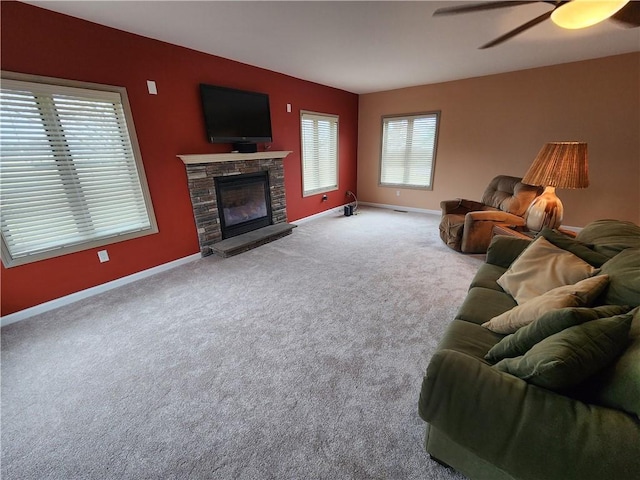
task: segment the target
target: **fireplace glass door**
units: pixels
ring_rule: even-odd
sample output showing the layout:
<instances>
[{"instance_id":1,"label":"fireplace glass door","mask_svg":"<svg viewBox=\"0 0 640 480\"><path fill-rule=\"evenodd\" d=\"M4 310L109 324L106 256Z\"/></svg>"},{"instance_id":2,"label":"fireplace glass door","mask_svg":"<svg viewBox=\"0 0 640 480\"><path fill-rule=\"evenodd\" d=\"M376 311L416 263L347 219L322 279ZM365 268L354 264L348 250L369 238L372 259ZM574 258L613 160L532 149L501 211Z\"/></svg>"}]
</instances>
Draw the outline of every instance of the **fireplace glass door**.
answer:
<instances>
[{"instance_id":1,"label":"fireplace glass door","mask_svg":"<svg viewBox=\"0 0 640 480\"><path fill-rule=\"evenodd\" d=\"M214 178L223 240L238 235L270 225L272 221L268 174L267 171L247 174L226 176Z\"/></svg>"}]
</instances>

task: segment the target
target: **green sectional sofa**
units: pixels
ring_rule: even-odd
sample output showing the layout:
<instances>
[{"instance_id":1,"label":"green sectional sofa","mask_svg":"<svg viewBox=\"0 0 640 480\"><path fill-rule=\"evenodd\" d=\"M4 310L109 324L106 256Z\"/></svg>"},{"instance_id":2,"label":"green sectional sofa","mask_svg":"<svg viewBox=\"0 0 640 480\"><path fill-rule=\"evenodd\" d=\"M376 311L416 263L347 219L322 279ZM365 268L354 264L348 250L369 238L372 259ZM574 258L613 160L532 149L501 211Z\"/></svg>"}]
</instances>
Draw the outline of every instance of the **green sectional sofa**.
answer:
<instances>
[{"instance_id":1,"label":"green sectional sofa","mask_svg":"<svg viewBox=\"0 0 640 480\"><path fill-rule=\"evenodd\" d=\"M625 480L640 479L640 227L632 223L613 220L601 220L589 224L573 239L551 230L545 230L533 241L496 235L488 249L486 261L474 277L467 296L431 359L424 377L419 402L419 414L427 424L426 449L433 459L450 466L474 480ZM583 267L587 283L600 283L583 294L577 286L585 281L558 287L557 269L566 261L581 265L564 269L560 276ZM567 295L569 306L552 306L539 312L534 306L557 291L572 289ZM541 252L536 272L519 271L541 247L551 250L550 243L558 257L548 258ZM518 302L520 287L537 275L542 276L536 285L543 293L527 292L529 299ZM495 333L504 329L514 333Z\"/></svg>"}]
</instances>

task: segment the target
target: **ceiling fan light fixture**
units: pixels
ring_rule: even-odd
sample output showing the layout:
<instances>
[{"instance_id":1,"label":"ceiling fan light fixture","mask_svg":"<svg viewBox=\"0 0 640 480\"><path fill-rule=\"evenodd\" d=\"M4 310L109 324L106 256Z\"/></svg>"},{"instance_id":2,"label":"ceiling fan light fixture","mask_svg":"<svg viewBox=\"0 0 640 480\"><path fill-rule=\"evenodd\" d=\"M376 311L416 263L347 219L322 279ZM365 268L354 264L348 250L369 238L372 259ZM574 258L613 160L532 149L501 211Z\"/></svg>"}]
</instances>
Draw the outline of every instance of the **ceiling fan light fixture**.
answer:
<instances>
[{"instance_id":1,"label":"ceiling fan light fixture","mask_svg":"<svg viewBox=\"0 0 640 480\"><path fill-rule=\"evenodd\" d=\"M572 0L557 8L552 12L551 17L552 21L557 25L566 29L580 29L594 25L612 16L625 6L630 0L609 0L605 1L595 0Z\"/></svg>"}]
</instances>

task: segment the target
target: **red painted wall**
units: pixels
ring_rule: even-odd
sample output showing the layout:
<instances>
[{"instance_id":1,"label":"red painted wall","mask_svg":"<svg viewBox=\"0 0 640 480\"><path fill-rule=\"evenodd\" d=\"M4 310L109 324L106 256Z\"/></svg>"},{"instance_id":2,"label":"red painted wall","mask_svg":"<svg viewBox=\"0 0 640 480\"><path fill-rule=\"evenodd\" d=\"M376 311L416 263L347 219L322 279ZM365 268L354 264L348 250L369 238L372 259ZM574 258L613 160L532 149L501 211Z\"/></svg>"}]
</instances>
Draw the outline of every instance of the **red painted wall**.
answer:
<instances>
[{"instance_id":1,"label":"red painted wall","mask_svg":"<svg viewBox=\"0 0 640 480\"><path fill-rule=\"evenodd\" d=\"M1 66L3 70L122 86L127 89L159 229L158 234L107 246L111 261L100 265L95 249L7 269L2 266L1 313L5 315L199 252L198 242L188 190L184 165L176 154L216 153L228 151L230 146L210 144L206 141L198 88L200 82L268 93L270 97L273 135L272 150L293 150L285 160L285 180L288 220L293 221L344 204L346 190L356 191L358 95L102 26L21 3L2 1ZM299 113L301 109L340 115L339 190L328 194L329 200L323 203L320 195L302 198ZM155 80L159 95L148 95L146 80ZM286 113L286 103L292 103L292 113Z\"/></svg>"}]
</instances>

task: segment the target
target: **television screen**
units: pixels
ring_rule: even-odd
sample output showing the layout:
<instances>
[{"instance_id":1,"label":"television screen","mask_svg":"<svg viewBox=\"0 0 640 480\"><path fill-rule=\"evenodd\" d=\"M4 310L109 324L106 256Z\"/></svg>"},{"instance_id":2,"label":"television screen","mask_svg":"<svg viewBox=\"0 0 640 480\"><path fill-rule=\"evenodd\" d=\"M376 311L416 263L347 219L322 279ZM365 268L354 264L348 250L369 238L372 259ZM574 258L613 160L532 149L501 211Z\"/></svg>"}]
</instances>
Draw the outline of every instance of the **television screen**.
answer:
<instances>
[{"instance_id":1,"label":"television screen","mask_svg":"<svg viewBox=\"0 0 640 480\"><path fill-rule=\"evenodd\" d=\"M200 84L200 89L204 113L207 136L209 143L239 143L250 142L255 143L272 141L269 99L268 94L240 90L204 84Z\"/></svg>"}]
</instances>

